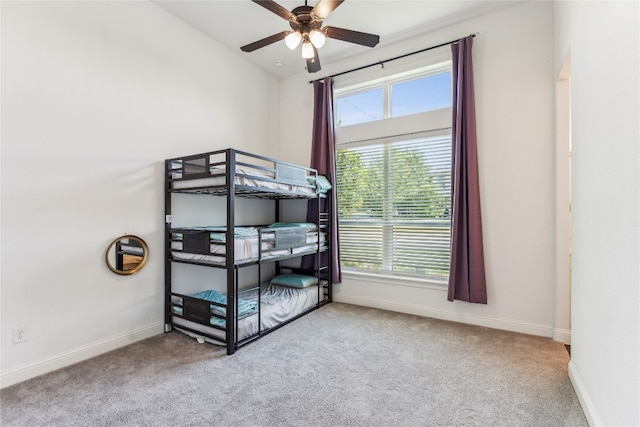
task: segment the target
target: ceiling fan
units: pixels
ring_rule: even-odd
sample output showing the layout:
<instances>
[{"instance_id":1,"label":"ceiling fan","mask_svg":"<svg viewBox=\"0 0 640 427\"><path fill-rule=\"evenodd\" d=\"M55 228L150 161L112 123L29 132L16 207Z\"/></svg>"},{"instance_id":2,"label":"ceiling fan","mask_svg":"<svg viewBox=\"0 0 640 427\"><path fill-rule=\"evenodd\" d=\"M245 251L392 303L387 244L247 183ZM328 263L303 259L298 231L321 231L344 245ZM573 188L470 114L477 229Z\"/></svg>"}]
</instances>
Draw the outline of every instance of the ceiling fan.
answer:
<instances>
[{"instance_id":1,"label":"ceiling fan","mask_svg":"<svg viewBox=\"0 0 640 427\"><path fill-rule=\"evenodd\" d=\"M288 21L292 30L283 31L265 38L241 47L243 52L250 52L284 39L288 47L293 50L302 42L302 57L306 59L308 73L318 72L321 68L317 49L324 45L326 38L331 38L370 47L376 46L380 40L378 35L329 26L322 27L323 20L345 0L319 0L314 7L308 6L306 0L304 6L299 6L290 11L281 6L272 0L251 0Z\"/></svg>"}]
</instances>

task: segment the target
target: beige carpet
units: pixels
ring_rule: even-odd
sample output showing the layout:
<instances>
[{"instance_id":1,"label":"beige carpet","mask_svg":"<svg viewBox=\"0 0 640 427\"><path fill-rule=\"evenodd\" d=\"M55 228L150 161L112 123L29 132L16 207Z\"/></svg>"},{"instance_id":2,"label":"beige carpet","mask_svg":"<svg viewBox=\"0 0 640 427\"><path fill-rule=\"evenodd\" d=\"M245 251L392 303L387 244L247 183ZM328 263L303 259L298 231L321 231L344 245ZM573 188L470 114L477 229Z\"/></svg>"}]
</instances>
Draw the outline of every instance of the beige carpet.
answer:
<instances>
[{"instance_id":1,"label":"beige carpet","mask_svg":"<svg viewBox=\"0 0 640 427\"><path fill-rule=\"evenodd\" d=\"M563 345L548 339L337 303L332 303L239 350L235 355L227 356L224 349L208 344L200 344L178 331L160 335L61 370L4 389L0 392L1 426L405 426L588 426L567 375L568 354Z\"/></svg>"}]
</instances>

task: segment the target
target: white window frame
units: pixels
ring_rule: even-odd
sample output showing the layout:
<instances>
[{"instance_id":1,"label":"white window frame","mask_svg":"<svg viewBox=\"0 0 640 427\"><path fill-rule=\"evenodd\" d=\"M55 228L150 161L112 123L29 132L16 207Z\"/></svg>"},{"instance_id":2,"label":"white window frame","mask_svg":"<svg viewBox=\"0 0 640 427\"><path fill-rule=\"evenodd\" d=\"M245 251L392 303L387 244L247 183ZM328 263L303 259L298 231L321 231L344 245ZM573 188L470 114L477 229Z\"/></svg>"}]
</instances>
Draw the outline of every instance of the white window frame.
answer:
<instances>
[{"instance_id":1,"label":"white window frame","mask_svg":"<svg viewBox=\"0 0 640 427\"><path fill-rule=\"evenodd\" d=\"M383 90L383 116L382 120L393 118L405 117L403 116L392 117L392 105L391 101L392 95L392 86L414 80L440 74L444 72L451 71L451 61L447 60L439 63L402 72L393 75L372 80L357 84L350 85L345 87L334 89L334 99L341 97L351 96L363 93L380 88ZM373 121L368 122L341 126L338 128L344 128L372 123ZM339 118L335 117L336 123Z\"/></svg>"},{"instance_id":2,"label":"white window frame","mask_svg":"<svg viewBox=\"0 0 640 427\"><path fill-rule=\"evenodd\" d=\"M336 80L334 92L334 100L339 97L352 95L380 87L383 87L384 113L384 119L337 127L335 131L336 149L367 145L379 142L388 142L425 136L435 136L451 133L452 111L451 107L395 117L391 117L391 87L396 84L445 72L451 70L451 59L440 60L427 66L419 67L397 73L387 72L387 76L380 78L361 82L341 84ZM425 288L441 289L447 285L448 279L444 277L385 271L379 271L342 267L342 273L345 277L396 285Z\"/></svg>"}]
</instances>

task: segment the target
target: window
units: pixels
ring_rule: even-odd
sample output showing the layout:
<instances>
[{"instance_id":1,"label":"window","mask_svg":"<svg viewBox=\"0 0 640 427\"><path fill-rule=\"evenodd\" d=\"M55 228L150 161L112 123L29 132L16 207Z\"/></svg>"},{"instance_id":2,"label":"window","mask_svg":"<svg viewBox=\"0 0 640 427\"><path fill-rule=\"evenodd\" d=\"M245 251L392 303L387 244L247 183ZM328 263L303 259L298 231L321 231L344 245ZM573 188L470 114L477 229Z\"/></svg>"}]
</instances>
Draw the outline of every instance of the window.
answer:
<instances>
[{"instance_id":1,"label":"window","mask_svg":"<svg viewBox=\"0 0 640 427\"><path fill-rule=\"evenodd\" d=\"M384 80L348 88L336 89L337 194L338 200L341 264L345 272L408 276L415 276L425 279L444 279L448 277L450 252L451 158L451 80L450 63L444 63L418 75L390 77Z\"/></svg>"},{"instance_id":2,"label":"window","mask_svg":"<svg viewBox=\"0 0 640 427\"><path fill-rule=\"evenodd\" d=\"M336 122L338 126L347 126L379 120L390 117L396 117L451 107L451 76L450 61L430 68L405 75L394 76L390 78L355 86L349 90L343 90L340 96L336 96Z\"/></svg>"},{"instance_id":3,"label":"window","mask_svg":"<svg viewBox=\"0 0 640 427\"><path fill-rule=\"evenodd\" d=\"M395 117L443 108L447 108L451 106L451 72L448 71L391 85L392 98L391 99L392 117Z\"/></svg>"},{"instance_id":4,"label":"window","mask_svg":"<svg viewBox=\"0 0 640 427\"><path fill-rule=\"evenodd\" d=\"M338 112L338 118L337 122L339 126L344 125L344 126L368 122L384 118L383 105L383 88L378 88L356 93L336 100L336 108Z\"/></svg>"}]
</instances>

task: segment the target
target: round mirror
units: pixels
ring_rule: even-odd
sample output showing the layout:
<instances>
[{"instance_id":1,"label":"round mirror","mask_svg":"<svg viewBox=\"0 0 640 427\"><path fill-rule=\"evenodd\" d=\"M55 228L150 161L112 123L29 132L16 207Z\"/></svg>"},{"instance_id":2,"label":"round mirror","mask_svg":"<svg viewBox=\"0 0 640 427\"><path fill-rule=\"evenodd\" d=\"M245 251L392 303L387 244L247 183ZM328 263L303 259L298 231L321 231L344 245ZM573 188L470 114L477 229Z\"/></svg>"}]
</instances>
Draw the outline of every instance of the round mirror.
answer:
<instances>
[{"instance_id":1,"label":"round mirror","mask_svg":"<svg viewBox=\"0 0 640 427\"><path fill-rule=\"evenodd\" d=\"M144 240L134 235L125 235L114 240L109 246L106 253L106 263L110 270L117 274L124 275L129 275L138 272L146 263L148 256L148 246Z\"/></svg>"}]
</instances>

